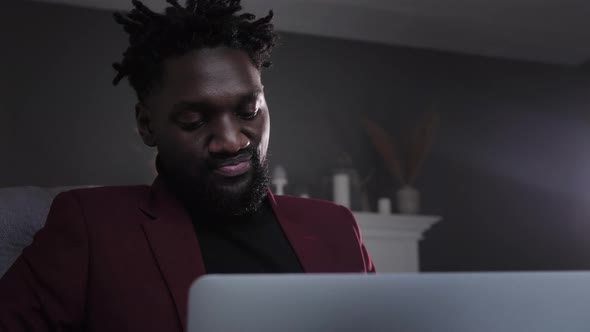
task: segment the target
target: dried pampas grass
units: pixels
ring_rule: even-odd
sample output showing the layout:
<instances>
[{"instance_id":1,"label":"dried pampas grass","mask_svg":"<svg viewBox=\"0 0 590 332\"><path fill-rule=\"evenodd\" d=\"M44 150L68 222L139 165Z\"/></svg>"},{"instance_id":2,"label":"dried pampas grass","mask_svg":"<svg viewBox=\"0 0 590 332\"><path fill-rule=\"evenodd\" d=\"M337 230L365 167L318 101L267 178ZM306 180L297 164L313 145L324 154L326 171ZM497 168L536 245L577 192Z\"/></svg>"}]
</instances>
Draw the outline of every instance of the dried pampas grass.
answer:
<instances>
[{"instance_id":1,"label":"dried pampas grass","mask_svg":"<svg viewBox=\"0 0 590 332\"><path fill-rule=\"evenodd\" d=\"M440 123L440 117L439 112L433 110L424 113L417 125L407 138L407 144L401 148L396 145L393 138L382 128L376 123L372 121L365 115L361 115L361 122L367 133L370 140L377 152L383 160L387 169L395 179L397 179L401 185L414 185L425 159L430 151L434 142Z\"/></svg>"}]
</instances>

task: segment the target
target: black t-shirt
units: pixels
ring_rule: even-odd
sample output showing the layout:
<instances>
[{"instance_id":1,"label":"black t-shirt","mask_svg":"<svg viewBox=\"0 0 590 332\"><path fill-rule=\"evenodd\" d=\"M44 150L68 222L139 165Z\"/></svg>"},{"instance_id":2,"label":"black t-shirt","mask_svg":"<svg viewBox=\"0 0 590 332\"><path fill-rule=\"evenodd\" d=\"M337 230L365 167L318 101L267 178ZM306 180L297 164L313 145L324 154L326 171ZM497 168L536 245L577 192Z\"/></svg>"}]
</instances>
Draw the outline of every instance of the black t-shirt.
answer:
<instances>
[{"instance_id":1,"label":"black t-shirt","mask_svg":"<svg viewBox=\"0 0 590 332\"><path fill-rule=\"evenodd\" d=\"M203 257L206 273L210 274L239 273L294 273L303 272L303 268L285 235L268 201L266 201L255 215L236 219L229 222L225 221L199 220L198 216L194 217L193 222Z\"/></svg>"}]
</instances>

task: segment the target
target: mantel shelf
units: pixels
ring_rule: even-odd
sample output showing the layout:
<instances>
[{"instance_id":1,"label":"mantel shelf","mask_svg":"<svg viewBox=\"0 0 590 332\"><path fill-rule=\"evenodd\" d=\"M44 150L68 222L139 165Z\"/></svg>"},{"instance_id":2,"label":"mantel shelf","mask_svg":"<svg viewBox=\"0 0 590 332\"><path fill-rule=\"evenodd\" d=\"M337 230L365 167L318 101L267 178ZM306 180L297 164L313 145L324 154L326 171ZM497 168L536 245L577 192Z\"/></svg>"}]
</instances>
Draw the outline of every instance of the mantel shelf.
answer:
<instances>
[{"instance_id":1,"label":"mantel shelf","mask_svg":"<svg viewBox=\"0 0 590 332\"><path fill-rule=\"evenodd\" d=\"M355 210L354 214L359 224L365 244L374 261L378 271L385 272L419 272L419 264L418 241L422 240L424 233L443 218L436 216L391 214L389 215L366 212L356 212Z\"/></svg>"}]
</instances>

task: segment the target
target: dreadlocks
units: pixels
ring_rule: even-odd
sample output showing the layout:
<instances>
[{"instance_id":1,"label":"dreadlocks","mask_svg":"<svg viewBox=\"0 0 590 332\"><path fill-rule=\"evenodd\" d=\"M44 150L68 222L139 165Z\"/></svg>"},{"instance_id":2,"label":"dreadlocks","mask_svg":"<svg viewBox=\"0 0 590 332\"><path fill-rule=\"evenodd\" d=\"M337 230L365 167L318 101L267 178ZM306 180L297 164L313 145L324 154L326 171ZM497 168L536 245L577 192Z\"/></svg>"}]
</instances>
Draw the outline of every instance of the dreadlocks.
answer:
<instances>
[{"instance_id":1,"label":"dreadlocks","mask_svg":"<svg viewBox=\"0 0 590 332\"><path fill-rule=\"evenodd\" d=\"M135 90L141 100L156 89L161 78L164 60L182 55L196 49L223 46L242 50L247 52L256 67L260 68L270 66L270 54L278 38L271 23L273 15L272 11L266 16L257 20L255 15L249 13L237 14L242 9L241 0L187 0L184 7L180 5L177 0L166 0L170 5L165 10L164 14L155 13L138 0L132 0L134 8L126 14L115 13L114 16L117 23L121 24L129 35L129 47L123 54L123 62L112 65L117 72L113 82L114 86L127 76L131 85Z\"/></svg>"}]
</instances>

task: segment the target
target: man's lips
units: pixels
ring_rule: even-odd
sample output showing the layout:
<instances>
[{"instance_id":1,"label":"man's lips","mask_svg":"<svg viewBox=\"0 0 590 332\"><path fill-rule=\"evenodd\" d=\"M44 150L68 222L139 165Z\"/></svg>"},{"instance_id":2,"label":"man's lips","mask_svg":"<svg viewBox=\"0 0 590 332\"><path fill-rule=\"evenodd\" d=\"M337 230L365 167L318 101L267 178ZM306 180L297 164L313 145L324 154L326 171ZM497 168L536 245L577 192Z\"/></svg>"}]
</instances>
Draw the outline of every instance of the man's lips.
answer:
<instances>
[{"instance_id":1,"label":"man's lips","mask_svg":"<svg viewBox=\"0 0 590 332\"><path fill-rule=\"evenodd\" d=\"M235 158L237 159L229 160L225 161L216 165L214 165L213 169L214 173L224 176L229 177L233 177L237 176L242 175L249 171L251 167L251 163L250 158Z\"/></svg>"}]
</instances>

